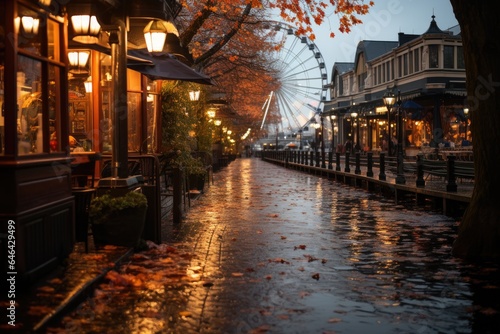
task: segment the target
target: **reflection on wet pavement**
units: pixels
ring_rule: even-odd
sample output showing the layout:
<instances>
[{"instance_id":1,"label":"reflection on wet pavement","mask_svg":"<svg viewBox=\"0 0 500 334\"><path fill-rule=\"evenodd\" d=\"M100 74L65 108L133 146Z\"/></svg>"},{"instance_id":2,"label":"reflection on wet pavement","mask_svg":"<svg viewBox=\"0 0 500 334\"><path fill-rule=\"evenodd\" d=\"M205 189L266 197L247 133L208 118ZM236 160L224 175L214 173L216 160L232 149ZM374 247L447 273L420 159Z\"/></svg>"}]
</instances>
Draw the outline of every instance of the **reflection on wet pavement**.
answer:
<instances>
[{"instance_id":1,"label":"reflection on wet pavement","mask_svg":"<svg viewBox=\"0 0 500 334\"><path fill-rule=\"evenodd\" d=\"M190 210L185 221L169 238L167 244L151 245L149 250L136 254L117 272L112 272L93 297L81 305L60 324L52 327L51 332L72 329L76 332L145 333L491 333L500 327L500 277L498 264L470 264L451 257L450 252L458 224L450 218L421 209L395 205L393 200L314 176L284 169L257 159L239 159L215 175L215 182Z\"/></svg>"}]
</instances>

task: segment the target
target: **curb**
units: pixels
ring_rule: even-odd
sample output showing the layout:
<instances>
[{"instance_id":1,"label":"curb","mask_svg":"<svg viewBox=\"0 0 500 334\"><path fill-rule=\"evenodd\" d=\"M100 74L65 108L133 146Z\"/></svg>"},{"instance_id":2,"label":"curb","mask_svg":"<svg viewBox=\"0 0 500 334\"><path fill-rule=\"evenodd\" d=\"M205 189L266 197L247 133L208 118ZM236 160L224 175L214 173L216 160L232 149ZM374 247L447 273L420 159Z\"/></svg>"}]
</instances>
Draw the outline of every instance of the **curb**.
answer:
<instances>
[{"instance_id":1,"label":"curb","mask_svg":"<svg viewBox=\"0 0 500 334\"><path fill-rule=\"evenodd\" d=\"M39 332L52 322L57 320L70 311L84 300L89 295L93 292L95 288L104 278L109 271L116 268L134 253L134 249L130 248L121 256L115 261L114 265L104 269L101 273L94 278L77 286L61 303L55 310L48 314L41 320L33 326L32 330L35 332Z\"/></svg>"}]
</instances>

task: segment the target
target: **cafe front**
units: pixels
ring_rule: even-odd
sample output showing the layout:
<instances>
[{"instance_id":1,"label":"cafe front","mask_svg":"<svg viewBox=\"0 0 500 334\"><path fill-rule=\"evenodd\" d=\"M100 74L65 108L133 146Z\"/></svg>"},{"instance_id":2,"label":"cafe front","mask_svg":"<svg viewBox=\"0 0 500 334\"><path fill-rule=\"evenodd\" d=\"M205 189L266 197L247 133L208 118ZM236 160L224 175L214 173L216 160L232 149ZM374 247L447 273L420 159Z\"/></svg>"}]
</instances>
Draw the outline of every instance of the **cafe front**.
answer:
<instances>
[{"instance_id":1,"label":"cafe front","mask_svg":"<svg viewBox=\"0 0 500 334\"><path fill-rule=\"evenodd\" d=\"M99 159L106 155L112 163L112 175L119 179L129 177L127 163L129 154L154 153L159 151L161 123L159 98L161 82L157 79L189 80L208 84L209 79L196 73L183 63L176 61L177 73L165 73L157 66L162 58L142 57L130 54L131 50L145 51L144 26L156 20L166 23L178 14L179 6L165 6L166 1L133 1L125 7L120 1L90 0L59 1L55 0L17 0L0 2L0 103L1 107L0 128L0 249L4 272L15 272L20 281L29 283L51 270L72 252L75 242L75 187L96 187L100 172ZM94 166L92 182L75 184L73 168L85 159L98 162ZM98 30L77 31L86 16L89 23L98 20L92 13L97 11L101 25ZM15 265L11 268L6 260L15 239ZM133 43L138 33L142 39L141 43Z\"/></svg>"}]
</instances>

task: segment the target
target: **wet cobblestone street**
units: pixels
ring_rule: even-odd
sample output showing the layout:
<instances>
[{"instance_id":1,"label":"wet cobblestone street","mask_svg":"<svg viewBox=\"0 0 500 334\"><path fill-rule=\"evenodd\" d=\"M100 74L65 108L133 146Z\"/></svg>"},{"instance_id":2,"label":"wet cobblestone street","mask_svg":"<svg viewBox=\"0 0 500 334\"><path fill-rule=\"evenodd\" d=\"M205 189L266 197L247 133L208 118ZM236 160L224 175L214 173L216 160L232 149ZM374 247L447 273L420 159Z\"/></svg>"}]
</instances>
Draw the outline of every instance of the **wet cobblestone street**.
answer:
<instances>
[{"instance_id":1,"label":"wet cobblestone street","mask_svg":"<svg viewBox=\"0 0 500 334\"><path fill-rule=\"evenodd\" d=\"M135 254L116 271L111 271L92 296L59 323L50 325L49 333L359 333L494 333L500 326L500 274L498 264L468 264L449 255L459 222L423 208L412 208L394 204L393 200L323 178L282 168L255 158L238 159L214 175L214 182L190 209L183 224L174 227L163 245L149 244L150 249Z\"/></svg>"}]
</instances>

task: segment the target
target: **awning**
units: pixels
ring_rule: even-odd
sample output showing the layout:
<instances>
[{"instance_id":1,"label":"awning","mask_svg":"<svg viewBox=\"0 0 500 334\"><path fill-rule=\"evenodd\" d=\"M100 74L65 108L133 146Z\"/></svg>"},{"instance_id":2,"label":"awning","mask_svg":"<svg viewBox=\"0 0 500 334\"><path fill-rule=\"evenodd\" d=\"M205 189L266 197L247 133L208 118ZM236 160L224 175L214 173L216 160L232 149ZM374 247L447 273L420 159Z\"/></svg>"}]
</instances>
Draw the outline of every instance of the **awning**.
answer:
<instances>
[{"instance_id":1,"label":"awning","mask_svg":"<svg viewBox=\"0 0 500 334\"><path fill-rule=\"evenodd\" d=\"M135 61L129 61L126 67L139 72L147 76L152 80L176 80L187 81L211 85L213 84L209 77L198 72L183 63L168 53L161 53L151 54L145 50L129 50L128 53L129 59L132 57L152 62L150 64L146 64Z\"/></svg>"},{"instance_id":2,"label":"awning","mask_svg":"<svg viewBox=\"0 0 500 334\"><path fill-rule=\"evenodd\" d=\"M417 103L412 100L407 100L401 106L403 110L409 111L411 121L412 120L422 120L424 115L423 116L422 110L425 109L421 105Z\"/></svg>"},{"instance_id":3,"label":"awning","mask_svg":"<svg viewBox=\"0 0 500 334\"><path fill-rule=\"evenodd\" d=\"M412 100L408 100L404 102L401 107L404 109L416 109L414 110L424 109L422 108L424 107L417 103Z\"/></svg>"}]
</instances>

